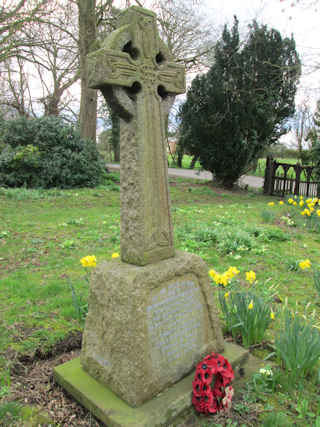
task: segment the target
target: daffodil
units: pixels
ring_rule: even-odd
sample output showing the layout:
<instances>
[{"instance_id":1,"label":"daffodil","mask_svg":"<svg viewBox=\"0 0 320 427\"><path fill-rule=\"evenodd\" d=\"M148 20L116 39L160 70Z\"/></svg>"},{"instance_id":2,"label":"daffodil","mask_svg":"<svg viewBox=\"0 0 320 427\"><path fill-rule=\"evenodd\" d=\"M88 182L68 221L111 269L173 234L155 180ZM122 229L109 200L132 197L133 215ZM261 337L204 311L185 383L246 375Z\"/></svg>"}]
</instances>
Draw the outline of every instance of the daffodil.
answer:
<instances>
[{"instance_id":1,"label":"daffodil","mask_svg":"<svg viewBox=\"0 0 320 427\"><path fill-rule=\"evenodd\" d=\"M222 275L218 273L213 269L209 270L209 272L210 276L217 285L222 284L221 279Z\"/></svg>"},{"instance_id":2,"label":"daffodil","mask_svg":"<svg viewBox=\"0 0 320 427\"><path fill-rule=\"evenodd\" d=\"M304 205L304 201L302 200L300 200L299 205L301 207L305 206Z\"/></svg>"},{"instance_id":3,"label":"daffodil","mask_svg":"<svg viewBox=\"0 0 320 427\"><path fill-rule=\"evenodd\" d=\"M319 208L316 212L319 217L320 217L320 211Z\"/></svg>"},{"instance_id":4,"label":"daffodil","mask_svg":"<svg viewBox=\"0 0 320 427\"><path fill-rule=\"evenodd\" d=\"M224 298L227 299L229 298L230 292L226 292L224 295Z\"/></svg>"},{"instance_id":5,"label":"daffodil","mask_svg":"<svg viewBox=\"0 0 320 427\"><path fill-rule=\"evenodd\" d=\"M253 301L252 299L248 306L248 310L252 310L253 308Z\"/></svg>"},{"instance_id":6,"label":"daffodil","mask_svg":"<svg viewBox=\"0 0 320 427\"><path fill-rule=\"evenodd\" d=\"M283 199L282 201L281 199L279 202L279 205L283 205L284 203Z\"/></svg>"},{"instance_id":7,"label":"daffodil","mask_svg":"<svg viewBox=\"0 0 320 427\"><path fill-rule=\"evenodd\" d=\"M111 257L112 259L120 257L120 254L116 252L114 253L113 253Z\"/></svg>"},{"instance_id":8,"label":"daffodil","mask_svg":"<svg viewBox=\"0 0 320 427\"><path fill-rule=\"evenodd\" d=\"M88 255L88 256L81 258L80 261L83 267L95 267L96 265L96 257L93 255Z\"/></svg>"},{"instance_id":9,"label":"daffodil","mask_svg":"<svg viewBox=\"0 0 320 427\"><path fill-rule=\"evenodd\" d=\"M240 273L240 272L236 267L230 266L226 272L223 274L226 274L227 275L229 279L231 279L236 276L236 275Z\"/></svg>"},{"instance_id":10,"label":"daffodil","mask_svg":"<svg viewBox=\"0 0 320 427\"><path fill-rule=\"evenodd\" d=\"M270 318L271 320L275 320L275 314L272 310L270 313Z\"/></svg>"},{"instance_id":11,"label":"daffodil","mask_svg":"<svg viewBox=\"0 0 320 427\"><path fill-rule=\"evenodd\" d=\"M251 271L245 273L246 275L246 280L251 284L256 280L256 276L255 272L251 270Z\"/></svg>"},{"instance_id":12,"label":"daffodil","mask_svg":"<svg viewBox=\"0 0 320 427\"><path fill-rule=\"evenodd\" d=\"M307 269L311 267L311 261L309 259L305 259L307 260L304 260L300 262L299 261L299 266L302 270Z\"/></svg>"},{"instance_id":13,"label":"daffodil","mask_svg":"<svg viewBox=\"0 0 320 427\"><path fill-rule=\"evenodd\" d=\"M269 201L268 206L272 207L276 204L274 202L270 202Z\"/></svg>"},{"instance_id":14,"label":"daffodil","mask_svg":"<svg viewBox=\"0 0 320 427\"><path fill-rule=\"evenodd\" d=\"M217 274L215 270L214 269L210 269L209 272L209 276L213 279L215 278L213 277Z\"/></svg>"},{"instance_id":15,"label":"daffodil","mask_svg":"<svg viewBox=\"0 0 320 427\"><path fill-rule=\"evenodd\" d=\"M311 213L309 209L305 208L304 210L299 213L303 216L308 215L306 216L311 216Z\"/></svg>"},{"instance_id":16,"label":"daffodil","mask_svg":"<svg viewBox=\"0 0 320 427\"><path fill-rule=\"evenodd\" d=\"M221 284L225 287L227 286L229 282L229 278L227 274L226 273L222 273L224 274L220 275L220 284Z\"/></svg>"},{"instance_id":17,"label":"daffodil","mask_svg":"<svg viewBox=\"0 0 320 427\"><path fill-rule=\"evenodd\" d=\"M288 204L293 204L294 200L291 198L288 199Z\"/></svg>"}]
</instances>

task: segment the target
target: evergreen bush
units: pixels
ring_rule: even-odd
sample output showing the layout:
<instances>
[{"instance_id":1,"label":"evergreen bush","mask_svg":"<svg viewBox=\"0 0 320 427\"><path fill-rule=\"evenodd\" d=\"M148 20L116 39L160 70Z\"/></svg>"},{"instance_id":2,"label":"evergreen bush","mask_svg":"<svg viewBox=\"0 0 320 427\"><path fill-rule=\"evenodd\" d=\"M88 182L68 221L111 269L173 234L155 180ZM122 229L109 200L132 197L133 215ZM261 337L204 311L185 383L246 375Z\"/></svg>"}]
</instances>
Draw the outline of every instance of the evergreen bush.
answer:
<instances>
[{"instance_id":1,"label":"evergreen bush","mask_svg":"<svg viewBox=\"0 0 320 427\"><path fill-rule=\"evenodd\" d=\"M213 64L207 73L196 76L187 94L187 99L180 109L180 130L179 145L192 156L198 156L201 165L204 169L212 172L215 181L227 188L231 187L269 147L278 141L280 136L288 131L288 118L293 115L295 95L300 74L300 62L293 38L282 38L278 31L253 21L249 28L249 33L245 42L241 43L238 26L236 17L231 31L225 26L222 37L215 46Z\"/></svg>"},{"instance_id":2,"label":"evergreen bush","mask_svg":"<svg viewBox=\"0 0 320 427\"><path fill-rule=\"evenodd\" d=\"M5 122L3 127L2 140L4 147L0 152L0 185L8 187L49 188L93 187L99 184L105 174L105 169L95 143L89 140L81 139L79 132L73 127L64 123L58 117L46 116L38 119L27 119L23 117Z\"/></svg>"}]
</instances>

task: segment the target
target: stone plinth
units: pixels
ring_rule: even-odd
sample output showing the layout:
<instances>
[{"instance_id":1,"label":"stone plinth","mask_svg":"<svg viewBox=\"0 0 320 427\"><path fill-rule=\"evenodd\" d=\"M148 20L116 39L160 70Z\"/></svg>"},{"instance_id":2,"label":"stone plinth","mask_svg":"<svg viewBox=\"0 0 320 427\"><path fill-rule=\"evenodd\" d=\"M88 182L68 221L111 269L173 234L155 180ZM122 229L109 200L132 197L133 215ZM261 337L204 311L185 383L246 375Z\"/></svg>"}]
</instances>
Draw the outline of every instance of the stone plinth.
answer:
<instances>
[{"instance_id":1,"label":"stone plinth","mask_svg":"<svg viewBox=\"0 0 320 427\"><path fill-rule=\"evenodd\" d=\"M153 427L166 426L182 414L185 414L187 410L191 408L192 382L194 378L194 371L156 397L137 408L132 408L112 392L108 387L104 386L85 372L81 367L79 357L55 368L54 373L55 380L61 385L79 402L88 409L100 420L108 427ZM235 372L235 380L234 385L236 390L248 380L251 374L263 366L262 362L249 355L249 351L231 343L225 343L225 350L223 354L231 364Z\"/></svg>"},{"instance_id":2,"label":"stone plinth","mask_svg":"<svg viewBox=\"0 0 320 427\"><path fill-rule=\"evenodd\" d=\"M213 351L223 352L223 340L213 298L213 290L208 281L208 268L201 258L192 254L179 252L173 258L146 266L138 266L127 264L119 260L114 260L102 264L98 267L92 279L89 298L89 310L84 333L81 361L84 370L101 383L107 386L117 395L133 407L141 405L189 373L202 357Z\"/></svg>"}]
</instances>

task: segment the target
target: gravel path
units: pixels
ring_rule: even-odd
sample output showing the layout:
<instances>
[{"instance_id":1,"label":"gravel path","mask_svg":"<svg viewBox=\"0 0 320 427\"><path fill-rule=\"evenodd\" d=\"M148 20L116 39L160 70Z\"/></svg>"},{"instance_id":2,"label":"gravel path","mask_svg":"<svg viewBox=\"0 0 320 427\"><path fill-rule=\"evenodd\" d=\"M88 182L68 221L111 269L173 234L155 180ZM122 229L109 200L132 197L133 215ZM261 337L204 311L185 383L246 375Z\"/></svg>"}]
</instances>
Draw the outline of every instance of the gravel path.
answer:
<instances>
[{"instance_id":1,"label":"gravel path","mask_svg":"<svg viewBox=\"0 0 320 427\"><path fill-rule=\"evenodd\" d=\"M185 169L168 168L169 176L174 177L190 178L206 180L212 180L212 176L211 172L205 171L201 171ZM239 180L239 183L242 187L247 185L252 188L262 188L263 186L264 179L260 177L243 175ZM109 170L119 170L121 165L117 164L109 164L108 162L107 166Z\"/></svg>"}]
</instances>

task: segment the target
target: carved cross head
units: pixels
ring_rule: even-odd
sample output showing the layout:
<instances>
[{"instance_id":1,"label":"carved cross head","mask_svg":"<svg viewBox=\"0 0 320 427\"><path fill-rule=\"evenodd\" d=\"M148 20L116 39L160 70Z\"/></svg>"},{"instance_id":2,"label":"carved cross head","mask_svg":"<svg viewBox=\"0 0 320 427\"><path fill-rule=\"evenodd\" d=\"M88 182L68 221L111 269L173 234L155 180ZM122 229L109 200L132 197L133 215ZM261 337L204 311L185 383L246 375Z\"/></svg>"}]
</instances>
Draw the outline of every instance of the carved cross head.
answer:
<instances>
[{"instance_id":1,"label":"carved cross head","mask_svg":"<svg viewBox=\"0 0 320 427\"><path fill-rule=\"evenodd\" d=\"M116 97L113 88L118 87L124 87L128 95L133 99L138 92L154 92L162 99L185 92L185 76L184 67L174 62L173 58L168 49L159 37L156 21L156 14L146 9L133 6L126 10L119 18L119 27L106 38L101 49L89 55L89 87L101 90L111 107L115 109L124 120L128 121L131 115Z\"/></svg>"}]
</instances>

